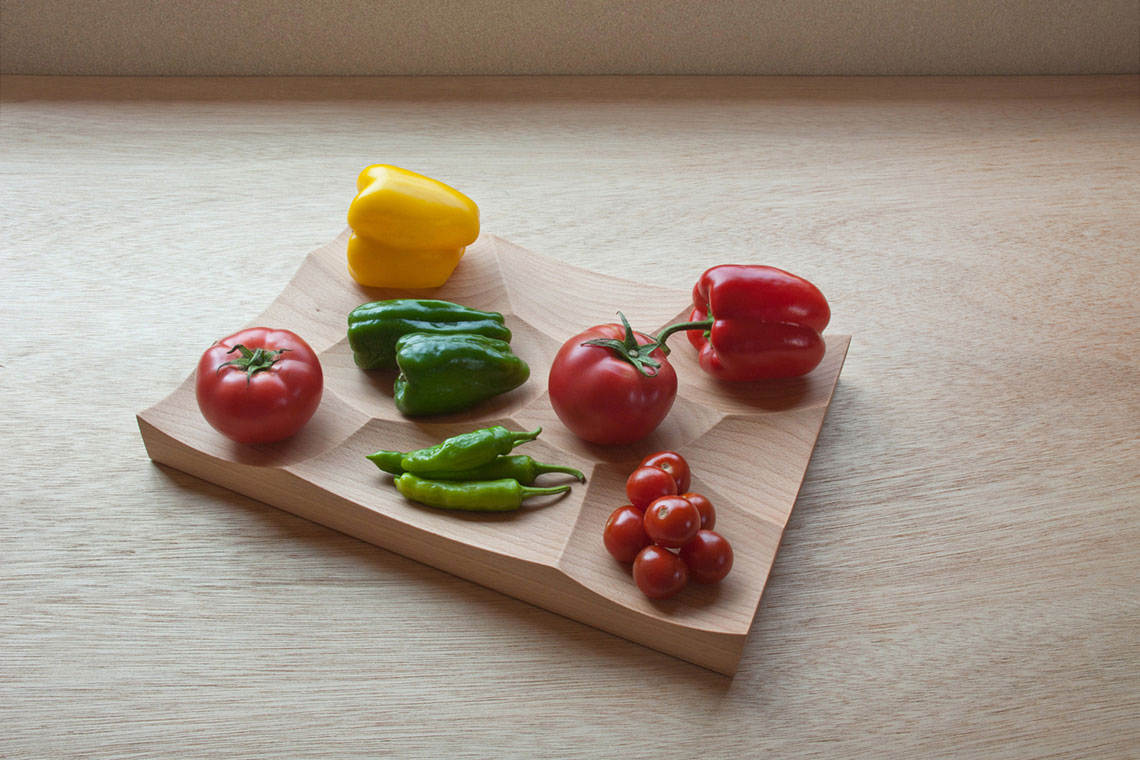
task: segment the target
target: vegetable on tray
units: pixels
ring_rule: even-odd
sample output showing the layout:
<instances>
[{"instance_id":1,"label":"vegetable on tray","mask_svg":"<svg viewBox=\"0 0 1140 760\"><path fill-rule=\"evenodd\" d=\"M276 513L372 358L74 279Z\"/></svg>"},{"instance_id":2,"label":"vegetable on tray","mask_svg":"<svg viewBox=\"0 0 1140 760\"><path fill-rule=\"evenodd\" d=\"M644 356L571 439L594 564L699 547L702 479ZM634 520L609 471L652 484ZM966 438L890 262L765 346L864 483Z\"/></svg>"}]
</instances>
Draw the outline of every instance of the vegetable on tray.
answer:
<instances>
[{"instance_id":1,"label":"vegetable on tray","mask_svg":"<svg viewBox=\"0 0 1140 760\"><path fill-rule=\"evenodd\" d=\"M547 488L529 487L539 475L547 473L569 474L585 483L584 473L570 467L541 464L525 455L508 456L515 446L537 439L542 428L531 431L512 431L503 426L494 426L451 437L434 446L410 452L380 450L366 457L380 468L396 476L394 484L399 492L410 500L435 508L472 511L512 511L520 508L524 499L532 496L564 494L570 490L570 484Z\"/></svg>"},{"instance_id":2,"label":"vegetable on tray","mask_svg":"<svg viewBox=\"0 0 1140 760\"><path fill-rule=\"evenodd\" d=\"M585 482L585 477L582 472L572 467L540 463L526 455L513 455L509 456L499 456L489 462L472 468L461 470L431 472L432 480L461 481L471 481L494 480L508 478L516 480L525 485L532 485L540 475L551 473L569 474L581 482ZM382 470L394 475L402 475L405 471L402 466L403 453L396 451L379 451L366 457L372 461Z\"/></svg>"},{"instance_id":3,"label":"vegetable on tray","mask_svg":"<svg viewBox=\"0 0 1140 760\"><path fill-rule=\"evenodd\" d=\"M635 469L629 476L626 483L626 495L630 504L639 509L645 510L651 502L659 498L677 494L678 490L677 482L670 472L656 466L642 465Z\"/></svg>"},{"instance_id":4,"label":"vegetable on tray","mask_svg":"<svg viewBox=\"0 0 1140 760\"><path fill-rule=\"evenodd\" d=\"M479 235L479 210L475 203L464 194L434 179L394 166L378 164L363 169L357 180L357 193L348 210L348 223L353 232L348 242L347 253L348 270L353 278L364 286L399 288L435 288L445 284L469 246Z\"/></svg>"},{"instance_id":5,"label":"vegetable on tray","mask_svg":"<svg viewBox=\"0 0 1140 760\"><path fill-rule=\"evenodd\" d=\"M656 340L661 346L673 332L687 331L691 343L698 350L700 366L710 375L723 381L751 381L802 376L814 369L823 359L827 347L821 335L830 320L830 309L826 299L817 287L805 279L774 267L755 265L721 265L705 270L693 288L693 306L687 322L670 325L658 334Z\"/></svg>"},{"instance_id":6,"label":"vegetable on tray","mask_svg":"<svg viewBox=\"0 0 1140 760\"><path fill-rule=\"evenodd\" d=\"M254 327L242 330L215 343L202 354L196 369L195 392L200 410L209 424L224 435L240 443L269 443L282 440L296 434L316 412L323 394L323 372L317 356L308 343L291 331L264 327Z\"/></svg>"},{"instance_id":7,"label":"vegetable on tray","mask_svg":"<svg viewBox=\"0 0 1140 760\"><path fill-rule=\"evenodd\" d=\"M608 553L620 563L631 563L631 572L637 586L649 599L662 600L676 595L692 580L704 584L718 583L728 575L733 565L733 549L725 538L711 529L715 523L715 511L707 498L695 492L676 493L679 483L689 486L689 465L682 455L671 451L661 451L644 458L627 480L627 494L633 503L618 507L609 515L602 532L603 544ZM656 483L647 471L656 468L669 480ZM644 501L658 491L665 491L643 507Z\"/></svg>"},{"instance_id":8,"label":"vegetable on tray","mask_svg":"<svg viewBox=\"0 0 1140 760\"><path fill-rule=\"evenodd\" d=\"M469 469L486 464L499 456L508 454L517 446L536 439L541 434L541 427L531 431L512 431L503 426L493 426L450 437L434 446L406 453L399 459L402 471L434 477L434 473Z\"/></svg>"},{"instance_id":9,"label":"vegetable on tray","mask_svg":"<svg viewBox=\"0 0 1140 760\"><path fill-rule=\"evenodd\" d=\"M684 499L688 501L697 509L700 516L700 530L711 530L715 527L716 519L716 513L715 509L708 498L701 494L693 492L686 492L679 495Z\"/></svg>"},{"instance_id":10,"label":"vegetable on tray","mask_svg":"<svg viewBox=\"0 0 1140 760\"><path fill-rule=\"evenodd\" d=\"M678 555L661 546L651 543L639 552L633 562L632 572L635 583L642 592L651 599L659 600L671 597L683 590L687 583L689 575L687 565Z\"/></svg>"},{"instance_id":11,"label":"vegetable on tray","mask_svg":"<svg viewBox=\"0 0 1140 760\"><path fill-rule=\"evenodd\" d=\"M701 516L696 506L681 496L672 495L659 498L650 503L644 514L644 525L646 533L651 540L660 545L669 548L680 548L695 538L700 528Z\"/></svg>"},{"instance_id":12,"label":"vegetable on tray","mask_svg":"<svg viewBox=\"0 0 1140 760\"><path fill-rule=\"evenodd\" d=\"M397 369L396 346L399 339L408 333L461 334L475 334L510 342L512 335L501 313L482 311L447 301L428 299L391 299L365 303L352 310L348 316L347 338L356 365L364 369Z\"/></svg>"},{"instance_id":13,"label":"vegetable on tray","mask_svg":"<svg viewBox=\"0 0 1140 760\"><path fill-rule=\"evenodd\" d=\"M680 548L678 555L689 569L690 577L699 583L710 584L719 582L730 572L733 562L733 551L728 541L715 531L702 528L692 540Z\"/></svg>"},{"instance_id":14,"label":"vegetable on tray","mask_svg":"<svg viewBox=\"0 0 1140 760\"><path fill-rule=\"evenodd\" d=\"M400 371L394 385L394 401L398 411L407 416L437 415L463 411L481 402L519 387L529 379L530 370L526 362L512 352L508 342L475 334L455 334L411 333L400 338L396 345L396 361Z\"/></svg>"},{"instance_id":15,"label":"vegetable on tray","mask_svg":"<svg viewBox=\"0 0 1140 760\"><path fill-rule=\"evenodd\" d=\"M550 400L559 419L580 438L596 444L626 444L642 439L654 430L670 411L676 392L676 374L668 360L667 338L683 330L697 349L700 367L713 377L726 381L752 381L794 377L810 373L822 360L827 349L822 334L830 319L830 307L821 292L810 281L774 267L755 265L721 265L706 269L693 288L693 305L688 321L667 326L654 337L634 332L621 312L622 325L602 325L570 338L560 349L549 374Z\"/></svg>"},{"instance_id":16,"label":"vegetable on tray","mask_svg":"<svg viewBox=\"0 0 1140 760\"><path fill-rule=\"evenodd\" d=\"M633 562L639 552L651 542L644 529L644 511L632 505L624 505L613 511L607 520L603 532L603 540L606 550L619 562L628 563Z\"/></svg>"},{"instance_id":17,"label":"vegetable on tray","mask_svg":"<svg viewBox=\"0 0 1140 760\"><path fill-rule=\"evenodd\" d=\"M677 378L664 353L652 337L632 330L624 315L620 315L623 324L605 324L592 327L566 341L556 355L549 373L549 396L553 409L563 424L583 440L598 444L627 444L648 436L668 414L676 398Z\"/></svg>"},{"instance_id":18,"label":"vegetable on tray","mask_svg":"<svg viewBox=\"0 0 1140 760\"><path fill-rule=\"evenodd\" d=\"M545 488L523 486L516 480L508 478L485 481L445 481L426 479L411 473L405 473L395 478L395 484L400 493L412 501L436 508L471 511L491 511L496 512L513 511L520 508L524 499L534 496L564 494L572 488L568 485Z\"/></svg>"},{"instance_id":19,"label":"vegetable on tray","mask_svg":"<svg viewBox=\"0 0 1140 760\"><path fill-rule=\"evenodd\" d=\"M657 452L644 457L641 461L641 466L651 466L663 470L672 476L676 484L678 493L683 493L689 489L691 477L688 462L678 453L666 450Z\"/></svg>"}]
</instances>

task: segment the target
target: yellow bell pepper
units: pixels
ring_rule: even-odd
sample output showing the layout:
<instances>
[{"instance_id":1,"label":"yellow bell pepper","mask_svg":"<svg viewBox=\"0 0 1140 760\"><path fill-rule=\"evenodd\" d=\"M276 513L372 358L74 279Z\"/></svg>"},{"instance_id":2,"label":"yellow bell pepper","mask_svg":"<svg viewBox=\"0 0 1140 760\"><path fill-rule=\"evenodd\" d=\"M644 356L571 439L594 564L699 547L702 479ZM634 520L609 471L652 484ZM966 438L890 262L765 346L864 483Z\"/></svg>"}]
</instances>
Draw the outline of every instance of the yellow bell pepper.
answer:
<instances>
[{"instance_id":1,"label":"yellow bell pepper","mask_svg":"<svg viewBox=\"0 0 1140 760\"><path fill-rule=\"evenodd\" d=\"M443 285L451 275L469 244L475 241L479 232L479 209L469 197L436 180L390 165L374 165L366 168L357 179L358 194L349 206L348 222L353 231L348 243L348 268L352 277L365 286L403 288L433 288Z\"/></svg>"}]
</instances>

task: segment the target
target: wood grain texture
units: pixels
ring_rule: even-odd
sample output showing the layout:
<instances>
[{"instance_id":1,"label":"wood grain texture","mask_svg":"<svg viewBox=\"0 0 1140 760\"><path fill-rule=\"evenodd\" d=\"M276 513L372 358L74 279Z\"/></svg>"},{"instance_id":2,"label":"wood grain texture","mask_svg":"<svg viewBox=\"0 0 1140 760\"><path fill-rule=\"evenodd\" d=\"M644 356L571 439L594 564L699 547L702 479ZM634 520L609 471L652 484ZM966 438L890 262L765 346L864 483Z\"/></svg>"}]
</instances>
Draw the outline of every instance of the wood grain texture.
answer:
<instances>
[{"instance_id":1,"label":"wood grain texture","mask_svg":"<svg viewBox=\"0 0 1140 760\"><path fill-rule=\"evenodd\" d=\"M5 412L0 432L0 755L7 757L659 757L688 756L1057 758L1137 756L1140 631L1140 406L1135 294L1140 291L1140 104L1137 77L1110 78L837 80L833 79L0 80L0 396ZM287 285L303 256L341 231L358 169L380 160L444 178L480 203L485 230L571 265L664 288L684 288L705 267L730 260L773 264L809 277L830 296L834 333L856 335L734 679L730 679L491 591L146 460L133 415L179 385L209 341L244 323Z\"/></svg>"}]
</instances>

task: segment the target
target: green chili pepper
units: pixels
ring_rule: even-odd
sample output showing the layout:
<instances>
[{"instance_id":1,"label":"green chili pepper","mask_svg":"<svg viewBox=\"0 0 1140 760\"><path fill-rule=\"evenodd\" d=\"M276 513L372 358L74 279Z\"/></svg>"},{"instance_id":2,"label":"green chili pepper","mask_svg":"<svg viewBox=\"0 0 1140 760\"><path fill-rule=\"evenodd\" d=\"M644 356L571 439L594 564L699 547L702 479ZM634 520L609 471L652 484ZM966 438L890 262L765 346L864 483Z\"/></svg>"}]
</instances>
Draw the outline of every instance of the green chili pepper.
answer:
<instances>
[{"instance_id":1,"label":"green chili pepper","mask_svg":"<svg viewBox=\"0 0 1140 760\"><path fill-rule=\"evenodd\" d=\"M399 475L405 472L400 462L407 453L403 452L390 450L381 450L367 456L366 458L373 462L378 468L385 472L395 475Z\"/></svg>"},{"instance_id":2,"label":"green chili pepper","mask_svg":"<svg viewBox=\"0 0 1140 760\"><path fill-rule=\"evenodd\" d=\"M540 463L525 454L524 455L499 456L485 464L466 470L432 472L431 476L433 480L456 481L480 481L495 480L507 478L516 480L525 485L531 485L540 475L548 473L562 473L572 475L584 484L586 476L580 471L571 467ZM379 451L366 457L375 463L381 470L399 476L405 472L401 465L404 453L393 451Z\"/></svg>"},{"instance_id":3,"label":"green chili pepper","mask_svg":"<svg viewBox=\"0 0 1140 760\"><path fill-rule=\"evenodd\" d=\"M541 432L541 426L532 432L514 432L502 426L494 426L449 438L435 446L407 453L401 458L400 465L404 472L431 475L438 472L466 470L486 464L498 456L510 453L515 446L536 439Z\"/></svg>"},{"instance_id":4,"label":"green chili pepper","mask_svg":"<svg viewBox=\"0 0 1140 760\"><path fill-rule=\"evenodd\" d=\"M509 342L512 332L505 326L503 314L496 312L485 312L446 301L425 299L394 299L367 303L357 307L348 316L348 340L356 364L363 369L396 369L396 344L403 335L416 332L443 334L476 334Z\"/></svg>"},{"instance_id":5,"label":"green chili pepper","mask_svg":"<svg viewBox=\"0 0 1140 760\"><path fill-rule=\"evenodd\" d=\"M424 479L406 472L395 479L395 484L400 493L410 500L436 508L470 511L513 511L519 509L524 499L531 496L563 494L571 490L569 485L547 488L534 488L521 485L517 480L506 479L478 482L466 482L440 481Z\"/></svg>"},{"instance_id":6,"label":"green chili pepper","mask_svg":"<svg viewBox=\"0 0 1140 760\"><path fill-rule=\"evenodd\" d=\"M518 387L528 380L531 371L526 362L512 352L509 344L505 341L474 334L443 335L430 333L411 333L401 337L396 344L396 362L401 372L394 382L393 400L400 413L409 416L445 414L466 410L481 402Z\"/></svg>"}]
</instances>

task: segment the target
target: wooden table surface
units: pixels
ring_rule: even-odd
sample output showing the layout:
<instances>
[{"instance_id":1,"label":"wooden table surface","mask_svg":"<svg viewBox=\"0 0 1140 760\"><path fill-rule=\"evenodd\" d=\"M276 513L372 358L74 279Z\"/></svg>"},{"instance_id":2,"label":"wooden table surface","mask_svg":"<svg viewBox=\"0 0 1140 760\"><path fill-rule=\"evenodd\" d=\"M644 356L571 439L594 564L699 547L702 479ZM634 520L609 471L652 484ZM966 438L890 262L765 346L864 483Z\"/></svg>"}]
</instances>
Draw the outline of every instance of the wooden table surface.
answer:
<instances>
[{"instance_id":1,"label":"wooden table surface","mask_svg":"<svg viewBox=\"0 0 1140 760\"><path fill-rule=\"evenodd\" d=\"M97 757L516 758L807 757L1128 758L1140 752L1140 97L1137 77L1003 79L415 79L175 80L3 78L0 207L0 447L0 757ZM773 264L809 277L830 297L832 332L853 335L850 353L735 678L728 678L488 590L147 460L134 416L184 380L206 344L248 322L282 290L306 253L341 232L358 170L382 161L450 182L480 203L484 230L560 260L608 274L684 289L703 268L728 261Z\"/></svg>"}]
</instances>

